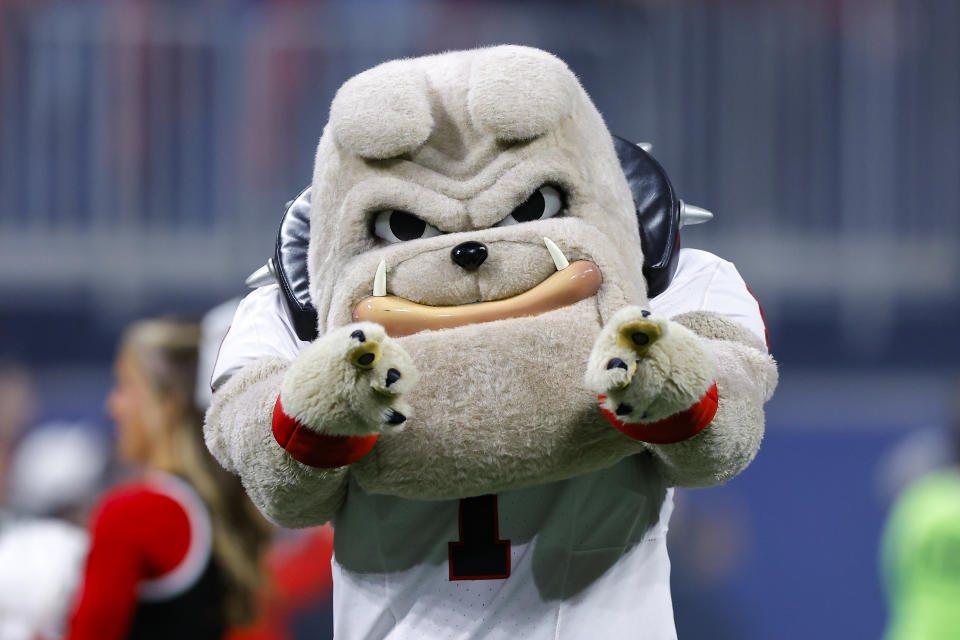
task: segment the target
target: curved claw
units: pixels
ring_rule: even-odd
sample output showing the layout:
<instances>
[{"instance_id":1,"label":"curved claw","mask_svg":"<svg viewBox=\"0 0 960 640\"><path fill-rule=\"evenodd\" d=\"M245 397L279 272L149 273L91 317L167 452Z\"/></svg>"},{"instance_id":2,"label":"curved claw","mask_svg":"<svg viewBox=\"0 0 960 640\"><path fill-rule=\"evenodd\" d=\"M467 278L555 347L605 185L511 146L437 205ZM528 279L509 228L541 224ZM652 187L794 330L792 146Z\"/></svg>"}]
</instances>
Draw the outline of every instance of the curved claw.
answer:
<instances>
[{"instance_id":1,"label":"curved claw","mask_svg":"<svg viewBox=\"0 0 960 640\"><path fill-rule=\"evenodd\" d=\"M635 374L637 367L637 362L626 363L619 358L612 358L607 365L607 371L613 372L609 377L610 388L620 390L627 387Z\"/></svg>"}]
</instances>

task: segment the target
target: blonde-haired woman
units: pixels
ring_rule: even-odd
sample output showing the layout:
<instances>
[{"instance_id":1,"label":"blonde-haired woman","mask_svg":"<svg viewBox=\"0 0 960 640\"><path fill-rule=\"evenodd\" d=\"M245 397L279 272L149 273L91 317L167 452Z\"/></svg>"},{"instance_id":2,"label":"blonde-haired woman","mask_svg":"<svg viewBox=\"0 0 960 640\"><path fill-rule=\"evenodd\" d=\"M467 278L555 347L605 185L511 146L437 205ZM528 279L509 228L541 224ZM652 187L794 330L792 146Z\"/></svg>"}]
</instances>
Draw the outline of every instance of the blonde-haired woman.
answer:
<instances>
[{"instance_id":1,"label":"blonde-haired woman","mask_svg":"<svg viewBox=\"0 0 960 640\"><path fill-rule=\"evenodd\" d=\"M247 499L237 478L224 471L205 449L202 436L202 414L194 404L200 330L197 324L162 319L139 321L129 329L122 340L115 363L115 384L105 404L116 423L118 456L143 471L142 476L105 494L91 519L91 546L81 590L70 622L69 637L74 640L100 640L158 638L182 640L222 638L229 627L249 623L255 610L256 593L262 580L260 558L268 542L269 527Z\"/></svg>"}]
</instances>

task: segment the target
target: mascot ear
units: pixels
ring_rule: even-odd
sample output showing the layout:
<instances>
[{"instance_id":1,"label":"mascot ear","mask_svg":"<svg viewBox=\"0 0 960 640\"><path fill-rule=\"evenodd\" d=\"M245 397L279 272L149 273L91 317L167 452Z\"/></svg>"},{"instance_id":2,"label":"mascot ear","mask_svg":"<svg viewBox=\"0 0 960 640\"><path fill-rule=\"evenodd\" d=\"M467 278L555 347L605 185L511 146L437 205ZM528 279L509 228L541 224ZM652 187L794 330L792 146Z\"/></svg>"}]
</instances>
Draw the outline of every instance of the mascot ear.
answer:
<instances>
[{"instance_id":1,"label":"mascot ear","mask_svg":"<svg viewBox=\"0 0 960 640\"><path fill-rule=\"evenodd\" d=\"M712 214L704 209L683 203L676 195L663 167L644 148L614 135L614 146L633 197L644 255L643 273L648 285L648 297L652 298L660 294L669 286L677 267L680 245L679 229L686 224L692 224L712 219ZM317 313L310 300L307 267L307 249L310 233L310 190L309 186L287 205L280 224L274 255L267 264L249 277L245 283L253 288L276 281L281 288L295 331L301 340L309 342L317 338Z\"/></svg>"}]
</instances>

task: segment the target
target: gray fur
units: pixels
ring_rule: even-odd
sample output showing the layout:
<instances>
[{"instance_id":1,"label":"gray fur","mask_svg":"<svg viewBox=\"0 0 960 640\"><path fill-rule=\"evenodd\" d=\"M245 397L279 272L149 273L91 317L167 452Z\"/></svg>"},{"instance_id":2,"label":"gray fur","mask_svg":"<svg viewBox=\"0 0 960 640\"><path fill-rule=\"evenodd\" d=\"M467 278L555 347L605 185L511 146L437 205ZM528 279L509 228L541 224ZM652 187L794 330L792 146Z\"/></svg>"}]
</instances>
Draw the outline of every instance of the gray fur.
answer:
<instances>
[{"instance_id":1,"label":"gray fur","mask_svg":"<svg viewBox=\"0 0 960 640\"><path fill-rule=\"evenodd\" d=\"M776 363L756 336L735 322L713 313L695 312L677 316L675 320L700 334L717 360L717 380L719 403L716 416L708 428L687 441L666 445L650 445L660 462L661 469L670 483L676 486L693 487L711 486L728 481L746 467L757 453L763 436L764 418L763 405L772 395L778 380Z\"/></svg>"},{"instance_id":2,"label":"gray fur","mask_svg":"<svg viewBox=\"0 0 960 640\"><path fill-rule=\"evenodd\" d=\"M685 313L675 316L672 320L688 328L703 337L732 342L737 342L761 351L766 351L766 345L751 331L736 322L715 313L698 311Z\"/></svg>"},{"instance_id":3,"label":"gray fur","mask_svg":"<svg viewBox=\"0 0 960 640\"><path fill-rule=\"evenodd\" d=\"M284 374L290 363L278 358L264 358L245 367L214 394L214 401L207 414L204 432L207 447L226 469L239 474L250 498L266 517L276 524L287 527L303 527L322 523L332 518L345 497L347 469L321 470L303 465L291 458L278 444L272 434L272 416Z\"/></svg>"}]
</instances>

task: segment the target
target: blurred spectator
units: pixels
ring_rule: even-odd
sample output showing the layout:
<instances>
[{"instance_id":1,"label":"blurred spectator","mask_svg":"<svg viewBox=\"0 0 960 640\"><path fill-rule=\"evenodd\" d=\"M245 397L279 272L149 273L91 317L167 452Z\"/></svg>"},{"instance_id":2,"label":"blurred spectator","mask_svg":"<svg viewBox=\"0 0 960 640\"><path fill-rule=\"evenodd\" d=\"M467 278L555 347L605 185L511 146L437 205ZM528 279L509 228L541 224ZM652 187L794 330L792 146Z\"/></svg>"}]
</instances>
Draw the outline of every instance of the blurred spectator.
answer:
<instances>
[{"instance_id":1,"label":"blurred spectator","mask_svg":"<svg viewBox=\"0 0 960 640\"><path fill-rule=\"evenodd\" d=\"M13 513L22 516L62 518L70 522L81 523L85 520L90 500L100 489L108 468L110 459L108 444L97 435L94 426L85 423L51 422L34 428L24 436L11 459L7 481L8 485L7 505Z\"/></svg>"},{"instance_id":2,"label":"blurred spectator","mask_svg":"<svg viewBox=\"0 0 960 640\"><path fill-rule=\"evenodd\" d=\"M84 555L87 550L87 536L81 528L61 520L44 518L33 518L8 522L0 532L0 640L49 640L61 637L63 624L71 598L79 580Z\"/></svg>"},{"instance_id":3,"label":"blurred spectator","mask_svg":"<svg viewBox=\"0 0 960 640\"><path fill-rule=\"evenodd\" d=\"M876 480L878 498L885 504L891 503L908 487L933 471L949 467L954 464L953 433L941 426L931 425L910 430L909 434L899 440L895 446L881 458L877 467Z\"/></svg>"},{"instance_id":4,"label":"blurred spectator","mask_svg":"<svg viewBox=\"0 0 960 640\"><path fill-rule=\"evenodd\" d=\"M202 414L193 401L197 376L199 328L196 324L166 320L147 320L136 323L125 333L115 363L115 384L106 405L116 424L118 456L143 471L142 477L108 492L101 500L91 524L91 546L81 590L70 625L69 638L107 640L118 638L222 638L228 626L249 623L254 618L256 594L262 583L261 556L268 540L268 527L246 497L237 478L223 470L206 451L202 438Z\"/></svg>"},{"instance_id":5,"label":"blurred spectator","mask_svg":"<svg viewBox=\"0 0 960 640\"><path fill-rule=\"evenodd\" d=\"M60 638L70 601L76 589L88 543L87 534L76 523L83 519L90 499L98 490L107 468L108 458L107 447L88 424L51 423L33 429L24 435L10 457L10 464L7 469L8 487L6 517L0 526L0 640L21 640Z\"/></svg>"},{"instance_id":6,"label":"blurred spectator","mask_svg":"<svg viewBox=\"0 0 960 640\"><path fill-rule=\"evenodd\" d=\"M15 444L32 419L35 412L35 395L30 377L22 367L12 363L0 362L0 509L5 503L7 472Z\"/></svg>"},{"instance_id":7,"label":"blurred spectator","mask_svg":"<svg viewBox=\"0 0 960 640\"><path fill-rule=\"evenodd\" d=\"M887 521L882 544L882 569L889 607L889 617L886 640L910 640L928 638L960 638L960 497L960 401L952 426L952 466L934 471L911 485L899 496Z\"/></svg>"}]
</instances>

